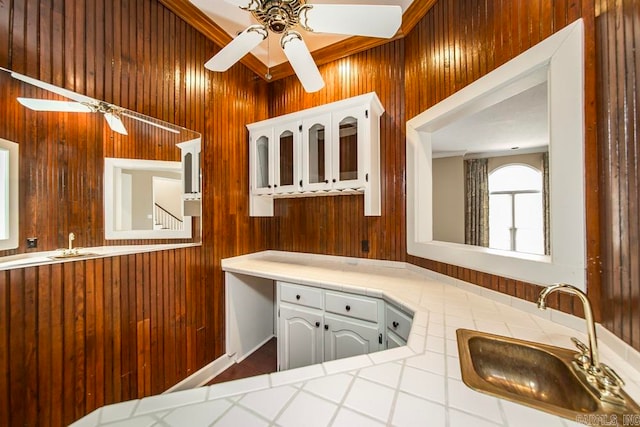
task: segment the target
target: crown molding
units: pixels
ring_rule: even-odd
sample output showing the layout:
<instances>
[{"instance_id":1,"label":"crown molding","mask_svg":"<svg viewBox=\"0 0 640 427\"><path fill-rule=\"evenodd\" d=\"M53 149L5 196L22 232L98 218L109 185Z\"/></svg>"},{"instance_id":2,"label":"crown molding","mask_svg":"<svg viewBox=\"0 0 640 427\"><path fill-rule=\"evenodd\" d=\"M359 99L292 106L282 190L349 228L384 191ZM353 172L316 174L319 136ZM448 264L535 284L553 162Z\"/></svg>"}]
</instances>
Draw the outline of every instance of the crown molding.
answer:
<instances>
[{"instance_id":1,"label":"crown molding","mask_svg":"<svg viewBox=\"0 0 640 427\"><path fill-rule=\"evenodd\" d=\"M437 2L437 0L414 0L404 13L400 30L403 36L408 34L426 14Z\"/></svg>"},{"instance_id":2,"label":"crown molding","mask_svg":"<svg viewBox=\"0 0 640 427\"><path fill-rule=\"evenodd\" d=\"M392 39L385 39L357 36L351 37L312 52L312 56L318 65L322 65L390 42L402 38L411 31L420 20L433 6L438 0L414 0L404 13L400 30ZM158 0L165 6L217 45L221 47L226 46L233 38L228 34L200 10L187 0ZM252 54L248 54L239 61L265 81L268 70L271 76L270 82L294 75L291 65L287 62L278 65L269 69Z\"/></svg>"}]
</instances>

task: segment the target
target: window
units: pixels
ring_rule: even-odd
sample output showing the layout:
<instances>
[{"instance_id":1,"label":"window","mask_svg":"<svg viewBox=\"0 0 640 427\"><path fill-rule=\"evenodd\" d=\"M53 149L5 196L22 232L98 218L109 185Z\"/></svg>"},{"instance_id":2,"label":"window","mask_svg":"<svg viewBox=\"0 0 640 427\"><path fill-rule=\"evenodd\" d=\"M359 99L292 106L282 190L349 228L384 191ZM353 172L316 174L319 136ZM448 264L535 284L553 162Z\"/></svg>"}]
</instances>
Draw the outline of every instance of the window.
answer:
<instances>
[{"instance_id":1,"label":"window","mask_svg":"<svg viewBox=\"0 0 640 427\"><path fill-rule=\"evenodd\" d=\"M0 250L14 249L18 247L19 220L18 211L18 185L19 181L18 166L19 162L18 151L18 144L6 140L0 139Z\"/></svg>"},{"instance_id":2,"label":"window","mask_svg":"<svg viewBox=\"0 0 640 427\"><path fill-rule=\"evenodd\" d=\"M543 181L542 172L528 165L516 164L509 164L495 170L489 174L489 244L490 248L545 255L544 235Z\"/></svg>"}]
</instances>

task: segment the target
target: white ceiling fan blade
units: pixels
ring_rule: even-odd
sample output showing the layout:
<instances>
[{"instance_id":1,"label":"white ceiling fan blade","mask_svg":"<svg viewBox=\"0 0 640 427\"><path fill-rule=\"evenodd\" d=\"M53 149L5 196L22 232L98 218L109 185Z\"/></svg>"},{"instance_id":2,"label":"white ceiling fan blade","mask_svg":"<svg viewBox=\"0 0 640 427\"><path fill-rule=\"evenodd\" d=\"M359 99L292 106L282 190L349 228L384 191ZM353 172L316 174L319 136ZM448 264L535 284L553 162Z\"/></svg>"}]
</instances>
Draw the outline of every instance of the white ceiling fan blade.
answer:
<instances>
[{"instance_id":1,"label":"white ceiling fan blade","mask_svg":"<svg viewBox=\"0 0 640 427\"><path fill-rule=\"evenodd\" d=\"M391 38L397 33L402 21L402 10L400 6L392 5L359 5L337 4L314 4L303 6L300 15L300 25L306 30L315 32L366 36L384 38Z\"/></svg>"},{"instance_id":2,"label":"white ceiling fan blade","mask_svg":"<svg viewBox=\"0 0 640 427\"><path fill-rule=\"evenodd\" d=\"M281 40L281 45L294 71L298 77L306 92L312 93L324 88L324 82L314 61L306 45L298 32L291 31L284 34Z\"/></svg>"},{"instance_id":3,"label":"white ceiling fan blade","mask_svg":"<svg viewBox=\"0 0 640 427\"><path fill-rule=\"evenodd\" d=\"M90 97L78 94L72 91L47 83L38 80L15 72L11 72L11 76L16 79L32 85L49 91L73 100L82 103L90 104L91 105L98 104L98 101Z\"/></svg>"},{"instance_id":4,"label":"white ceiling fan blade","mask_svg":"<svg viewBox=\"0 0 640 427\"><path fill-rule=\"evenodd\" d=\"M104 113L104 117L111 129L115 132L119 133L123 135L129 135L125 127L120 118L116 115L112 113L106 112L108 113Z\"/></svg>"},{"instance_id":5,"label":"white ceiling fan blade","mask_svg":"<svg viewBox=\"0 0 640 427\"><path fill-rule=\"evenodd\" d=\"M179 135L180 131L168 127L143 118L137 116L123 111L119 115L125 116L138 121L154 126L159 128Z\"/></svg>"},{"instance_id":6,"label":"white ceiling fan blade","mask_svg":"<svg viewBox=\"0 0 640 427\"><path fill-rule=\"evenodd\" d=\"M227 70L262 42L266 38L268 34L265 27L261 25L252 25L246 29L208 61L203 65L208 69L214 71L222 72Z\"/></svg>"},{"instance_id":7,"label":"white ceiling fan blade","mask_svg":"<svg viewBox=\"0 0 640 427\"><path fill-rule=\"evenodd\" d=\"M84 104L77 102L29 98L18 97L17 100L20 104L30 109L37 111L62 112L81 112L85 113L94 111L90 107Z\"/></svg>"}]
</instances>

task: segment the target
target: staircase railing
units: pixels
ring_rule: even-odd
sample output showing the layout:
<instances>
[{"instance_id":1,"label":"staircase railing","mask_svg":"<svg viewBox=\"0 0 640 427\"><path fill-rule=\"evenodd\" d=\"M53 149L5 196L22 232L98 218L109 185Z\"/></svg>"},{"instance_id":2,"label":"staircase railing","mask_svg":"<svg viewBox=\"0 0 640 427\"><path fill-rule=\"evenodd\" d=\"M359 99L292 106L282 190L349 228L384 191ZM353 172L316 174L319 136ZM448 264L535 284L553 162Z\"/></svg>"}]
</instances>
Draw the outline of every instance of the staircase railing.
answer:
<instances>
[{"instance_id":1,"label":"staircase railing","mask_svg":"<svg viewBox=\"0 0 640 427\"><path fill-rule=\"evenodd\" d=\"M154 215L155 229L179 230L183 230L183 220L177 217L158 204L154 202Z\"/></svg>"}]
</instances>

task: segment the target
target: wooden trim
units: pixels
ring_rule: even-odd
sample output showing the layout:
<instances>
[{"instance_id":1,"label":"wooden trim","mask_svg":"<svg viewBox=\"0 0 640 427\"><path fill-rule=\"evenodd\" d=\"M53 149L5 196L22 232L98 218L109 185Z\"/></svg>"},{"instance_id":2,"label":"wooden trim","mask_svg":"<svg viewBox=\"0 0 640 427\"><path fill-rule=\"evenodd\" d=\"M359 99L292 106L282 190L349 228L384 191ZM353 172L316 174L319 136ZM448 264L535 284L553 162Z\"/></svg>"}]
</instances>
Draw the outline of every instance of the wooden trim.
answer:
<instances>
[{"instance_id":1,"label":"wooden trim","mask_svg":"<svg viewBox=\"0 0 640 427\"><path fill-rule=\"evenodd\" d=\"M339 59L386 44L390 42L403 37L402 35L398 35L391 39L385 39L357 36L351 37L320 49L313 51L312 56L318 66L330 63ZM289 62L284 62L270 69L271 78L270 81L274 81L294 75L293 70Z\"/></svg>"},{"instance_id":2,"label":"wooden trim","mask_svg":"<svg viewBox=\"0 0 640 427\"><path fill-rule=\"evenodd\" d=\"M403 18L402 23L400 30L403 36L409 33L435 4L438 0L414 0L411 4L403 14Z\"/></svg>"}]
</instances>

